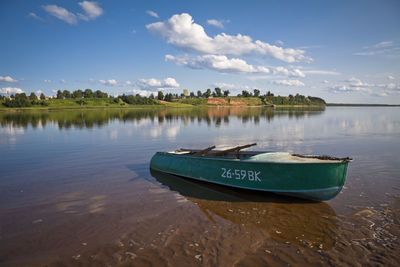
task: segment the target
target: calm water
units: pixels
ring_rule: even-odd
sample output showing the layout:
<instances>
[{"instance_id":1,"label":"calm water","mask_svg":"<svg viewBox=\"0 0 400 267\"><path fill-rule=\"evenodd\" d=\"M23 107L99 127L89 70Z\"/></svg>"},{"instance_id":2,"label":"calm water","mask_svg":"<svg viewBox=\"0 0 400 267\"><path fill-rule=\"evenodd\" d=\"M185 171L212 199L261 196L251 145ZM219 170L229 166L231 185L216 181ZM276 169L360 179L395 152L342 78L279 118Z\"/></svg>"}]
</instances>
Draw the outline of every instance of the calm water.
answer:
<instances>
[{"instance_id":1,"label":"calm water","mask_svg":"<svg viewBox=\"0 0 400 267\"><path fill-rule=\"evenodd\" d=\"M329 107L324 110L274 110L258 108L238 108L66 111L10 113L0 113L0 265L12 266L53 265L141 265L170 266L201 265L206 266L318 265L373 265L398 266L400 259L400 180L400 108L366 107ZM169 151L178 148L204 148L214 144L221 148L254 142L258 144L255 150L284 151L352 157L344 190L335 199L322 203L310 202L268 194L257 194L189 181L180 178L149 172L149 161L156 151Z\"/></svg>"}]
</instances>

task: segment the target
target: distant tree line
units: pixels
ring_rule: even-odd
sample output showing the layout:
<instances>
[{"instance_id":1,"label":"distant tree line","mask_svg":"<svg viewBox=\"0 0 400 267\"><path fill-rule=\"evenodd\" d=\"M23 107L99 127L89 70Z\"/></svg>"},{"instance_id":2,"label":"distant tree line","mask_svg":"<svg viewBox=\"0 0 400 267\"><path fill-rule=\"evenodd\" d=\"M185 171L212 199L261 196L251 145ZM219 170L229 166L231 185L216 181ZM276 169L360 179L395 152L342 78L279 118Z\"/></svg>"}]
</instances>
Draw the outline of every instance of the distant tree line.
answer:
<instances>
[{"instance_id":1,"label":"distant tree line","mask_svg":"<svg viewBox=\"0 0 400 267\"><path fill-rule=\"evenodd\" d=\"M229 90L222 90L217 87L212 92L210 88L203 92L198 90L196 94L185 89L181 94L166 93L165 96L162 91L159 91L155 97L152 93L149 97L142 96L138 94L134 95L128 95L124 94L116 97L110 96L106 93L99 90L93 91L90 89L86 89L83 91L79 89L72 92L68 90L58 90L54 98L59 99L71 99L76 100L75 102L81 105L85 105L89 99L106 99L111 103L124 105L125 104L133 105L138 104L144 105L151 104L159 104L155 99L171 102L184 98L199 98L222 97L227 97L231 94ZM261 99L263 103L267 104L284 105L325 105L325 101L321 98L309 96L307 97L299 94L286 96L276 96L269 91L262 96L260 90L254 89L252 93L246 90L244 90L236 96L239 97L256 97ZM45 95L42 92L39 97L33 92L28 96L24 93L16 94L9 97L0 96L0 100L4 106L11 107L29 107L35 105L47 106L49 104Z\"/></svg>"}]
</instances>

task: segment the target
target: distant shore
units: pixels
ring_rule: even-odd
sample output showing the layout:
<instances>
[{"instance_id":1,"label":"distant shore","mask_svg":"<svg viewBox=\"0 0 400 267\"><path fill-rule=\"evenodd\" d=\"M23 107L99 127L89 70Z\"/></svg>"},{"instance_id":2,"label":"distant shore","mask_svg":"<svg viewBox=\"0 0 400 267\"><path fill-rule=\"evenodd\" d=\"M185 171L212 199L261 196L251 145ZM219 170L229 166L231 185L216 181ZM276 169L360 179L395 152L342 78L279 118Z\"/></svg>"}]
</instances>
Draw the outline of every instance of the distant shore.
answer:
<instances>
[{"instance_id":1,"label":"distant shore","mask_svg":"<svg viewBox=\"0 0 400 267\"><path fill-rule=\"evenodd\" d=\"M333 103L327 103L326 106L341 106L358 107L399 107L400 105L400 104L351 104Z\"/></svg>"}]
</instances>

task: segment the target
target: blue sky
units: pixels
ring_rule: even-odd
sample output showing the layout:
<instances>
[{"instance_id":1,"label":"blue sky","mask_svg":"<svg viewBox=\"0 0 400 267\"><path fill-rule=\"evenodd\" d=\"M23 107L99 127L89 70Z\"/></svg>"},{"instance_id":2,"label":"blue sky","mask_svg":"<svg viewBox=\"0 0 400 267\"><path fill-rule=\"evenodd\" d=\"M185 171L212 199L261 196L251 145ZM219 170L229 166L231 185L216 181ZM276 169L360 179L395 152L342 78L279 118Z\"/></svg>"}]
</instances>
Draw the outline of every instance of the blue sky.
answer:
<instances>
[{"instance_id":1,"label":"blue sky","mask_svg":"<svg viewBox=\"0 0 400 267\"><path fill-rule=\"evenodd\" d=\"M217 87L228 90L234 95L244 90L251 91L256 88L263 93L269 90L276 94L284 95L300 93L304 95L319 96L330 102L353 103L400 103L400 1L236 1L80 1L40 0L36 1L4 0L0 2L0 23L2 31L0 46L0 93L31 92L43 92L47 95L54 95L56 90L99 89L113 95L125 93L139 93L145 95L159 91L180 93L186 88L195 92Z\"/></svg>"}]
</instances>

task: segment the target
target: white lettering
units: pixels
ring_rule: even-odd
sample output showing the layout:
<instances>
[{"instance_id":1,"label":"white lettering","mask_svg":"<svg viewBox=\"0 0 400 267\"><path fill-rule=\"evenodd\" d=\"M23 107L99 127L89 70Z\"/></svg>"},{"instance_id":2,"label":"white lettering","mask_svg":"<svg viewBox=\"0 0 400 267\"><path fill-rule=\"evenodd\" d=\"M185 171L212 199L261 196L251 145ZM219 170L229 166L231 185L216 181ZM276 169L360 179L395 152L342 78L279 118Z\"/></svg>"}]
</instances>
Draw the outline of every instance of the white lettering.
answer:
<instances>
[{"instance_id":1,"label":"white lettering","mask_svg":"<svg viewBox=\"0 0 400 267\"><path fill-rule=\"evenodd\" d=\"M221 176L221 177L226 178L226 174L225 176L226 172L226 169L225 168L221 168L223 172Z\"/></svg>"},{"instance_id":2,"label":"white lettering","mask_svg":"<svg viewBox=\"0 0 400 267\"><path fill-rule=\"evenodd\" d=\"M232 169L221 168L222 172L221 177L230 179L233 178L237 180L244 180L247 178L248 181L255 182L261 182L261 177L260 179L261 173L261 171L250 170Z\"/></svg>"},{"instance_id":3,"label":"white lettering","mask_svg":"<svg viewBox=\"0 0 400 267\"><path fill-rule=\"evenodd\" d=\"M250 170L248 172L248 177L250 181L254 181L254 172Z\"/></svg>"}]
</instances>

